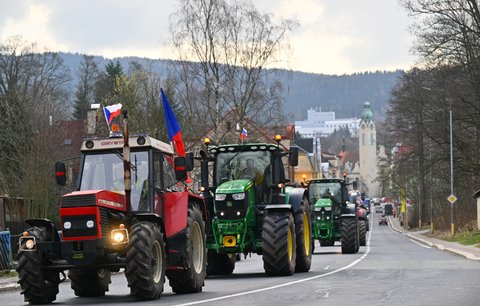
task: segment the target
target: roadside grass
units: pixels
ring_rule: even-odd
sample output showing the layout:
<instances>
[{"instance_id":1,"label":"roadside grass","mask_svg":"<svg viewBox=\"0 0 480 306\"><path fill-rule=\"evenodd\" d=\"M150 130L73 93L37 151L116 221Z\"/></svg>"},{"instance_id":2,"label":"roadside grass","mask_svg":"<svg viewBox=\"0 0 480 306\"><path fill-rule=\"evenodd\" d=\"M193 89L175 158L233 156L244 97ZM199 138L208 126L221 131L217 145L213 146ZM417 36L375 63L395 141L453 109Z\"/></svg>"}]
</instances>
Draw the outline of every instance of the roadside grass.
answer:
<instances>
[{"instance_id":1,"label":"roadside grass","mask_svg":"<svg viewBox=\"0 0 480 306\"><path fill-rule=\"evenodd\" d=\"M12 270L8 271L4 271L0 272L0 278L3 277L17 277L18 275L18 273L16 271Z\"/></svg>"},{"instance_id":2,"label":"roadside grass","mask_svg":"<svg viewBox=\"0 0 480 306\"><path fill-rule=\"evenodd\" d=\"M442 235L440 238L447 241L458 242L464 245L480 245L480 230L473 230L469 231L464 231L456 233L454 238L452 239L449 234L447 235Z\"/></svg>"}]
</instances>

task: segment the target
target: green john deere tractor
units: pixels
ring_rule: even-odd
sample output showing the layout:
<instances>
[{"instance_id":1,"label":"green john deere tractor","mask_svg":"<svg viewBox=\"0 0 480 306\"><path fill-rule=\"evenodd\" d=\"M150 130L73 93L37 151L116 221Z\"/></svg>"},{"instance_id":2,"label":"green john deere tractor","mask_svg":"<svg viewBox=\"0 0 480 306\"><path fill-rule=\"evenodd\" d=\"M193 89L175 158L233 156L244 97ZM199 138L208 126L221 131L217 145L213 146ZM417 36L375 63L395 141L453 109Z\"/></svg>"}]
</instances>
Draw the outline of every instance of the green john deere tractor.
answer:
<instances>
[{"instance_id":1,"label":"green john deere tractor","mask_svg":"<svg viewBox=\"0 0 480 306\"><path fill-rule=\"evenodd\" d=\"M360 224L356 213L357 207L357 203L348 203L349 195L345 179L335 179L314 179L308 182L309 203L313 203L313 238L319 240L321 246L333 246L336 241L341 241L342 253L357 253L360 246L359 235Z\"/></svg>"},{"instance_id":2,"label":"green john deere tractor","mask_svg":"<svg viewBox=\"0 0 480 306\"><path fill-rule=\"evenodd\" d=\"M278 144L256 143L211 146L206 138L208 153L201 151L201 165L203 194L210 214L212 227L207 233L208 260L207 275L224 275L233 273L235 265L235 254L262 254L266 275L291 275L295 272L305 272L310 270L313 242L311 238L311 222L309 202L305 189L285 185L288 181L285 176L285 171L282 157L288 156L289 166L298 165L298 147L291 147L289 151L283 150ZM213 175L213 185L209 185L209 175Z\"/></svg>"}]
</instances>

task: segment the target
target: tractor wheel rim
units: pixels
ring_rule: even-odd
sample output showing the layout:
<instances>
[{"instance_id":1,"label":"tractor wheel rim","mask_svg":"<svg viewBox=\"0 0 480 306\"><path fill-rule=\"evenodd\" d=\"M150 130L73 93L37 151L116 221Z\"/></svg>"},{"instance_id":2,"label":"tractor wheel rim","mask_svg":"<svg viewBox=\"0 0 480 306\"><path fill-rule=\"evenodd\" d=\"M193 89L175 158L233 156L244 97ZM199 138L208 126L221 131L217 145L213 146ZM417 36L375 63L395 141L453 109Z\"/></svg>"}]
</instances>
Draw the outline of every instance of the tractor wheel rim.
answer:
<instances>
[{"instance_id":1,"label":"tractor wheel rim","mask_svg":"<svg viewBox=\"0 0 480 306\"><path fill-rule=\"evenodd\" d=\"M204 244L202 236L202 232L200 226L197 221L193 223L191 235L192 235L192 264L195 271L198 274L202 272L204 259Z\"/></svg>"},{"instance_id":2,"label":"tractor wheel rim","mask_svg":"<svg viewBox=\"0 0 480 306\"><path fill-rule=\"evenodd\" d=\"M163 271L162 272L163 266L162 250L159 241L155 240L152 247L152 253L154 261L154 265L152 268L152 274L154 283L159 283L161 279Z\"/></svg>"},{"instance_id":3,"label":"tractor wheel rim","mask_svg":"<svg viewBox=\"0 0 480 306\"><path fill-rule=\"evenodd\" d=\"M307 213L305 211L303 214L304 235L305 253L306 256L309 256L310 254L311 241L310 240L310 226Z\"/></svg>"},{"instance_id":4,"label":"tractor wheel rim","mask_svg":"<svg viewBox=\"0 0 480 306\"><path fill-rule=\"evenodd\" d=\"M290 262L293 258L293 245L292 230L289 226L287 234L287 239L288 257L288 258Z\"/></svg>"}]
</instances>

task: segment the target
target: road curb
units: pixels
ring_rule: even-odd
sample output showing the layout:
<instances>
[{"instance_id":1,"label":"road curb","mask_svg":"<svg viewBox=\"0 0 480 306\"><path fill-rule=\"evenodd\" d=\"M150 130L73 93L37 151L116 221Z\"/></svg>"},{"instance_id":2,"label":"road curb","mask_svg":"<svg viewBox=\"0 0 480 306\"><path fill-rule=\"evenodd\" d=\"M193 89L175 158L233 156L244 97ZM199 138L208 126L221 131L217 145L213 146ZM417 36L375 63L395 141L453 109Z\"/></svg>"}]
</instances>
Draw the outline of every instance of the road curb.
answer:
<instances>
[{"instance_id":1,"label":"road curb","mask_svg":"<svg viewBox=\"0 0 480 306\"><path fill-rule=\"evenodd\" d=\"M448 248L443 245L444 244L434 243L429 241L421 238L417 236L399 229L392 225L391 218L392 217L388 217L389 221L388 224L391 229L396 232L407 236L408 237L431 247L434 247L440 250L445 252L449 252L466 258L470 260L476 261L480 261L480 257L474 255L470 253L466 252L453 248Z\"/></svg>"}]
</instances>

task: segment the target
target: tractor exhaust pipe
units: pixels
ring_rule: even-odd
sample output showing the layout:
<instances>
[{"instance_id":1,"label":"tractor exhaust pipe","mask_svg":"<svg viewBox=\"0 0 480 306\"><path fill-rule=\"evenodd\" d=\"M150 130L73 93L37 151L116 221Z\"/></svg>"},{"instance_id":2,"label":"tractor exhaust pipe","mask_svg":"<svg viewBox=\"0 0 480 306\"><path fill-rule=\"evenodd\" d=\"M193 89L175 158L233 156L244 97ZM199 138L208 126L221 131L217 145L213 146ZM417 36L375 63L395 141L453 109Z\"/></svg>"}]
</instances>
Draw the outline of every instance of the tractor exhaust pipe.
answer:
<instances>
[{"instance_id":1,"label":"tractor exhaust pipe","mask_svg":"<svg viewBox=\"0 0 480 306\"><path fill-rule=\"evenodd\" d=\"M125 108L122 112L123 116L124 125L124 133L123 131L124 139L123 151L124 171L124 186L125 190L126 202L127 213L130 213L132 211L131 202L131 173L130 150L129 144L128 121L128 112Z\"/></svg>"}]
</instances>

